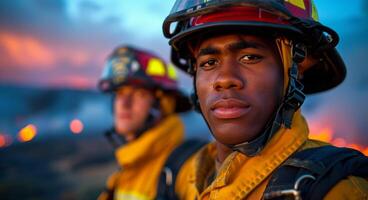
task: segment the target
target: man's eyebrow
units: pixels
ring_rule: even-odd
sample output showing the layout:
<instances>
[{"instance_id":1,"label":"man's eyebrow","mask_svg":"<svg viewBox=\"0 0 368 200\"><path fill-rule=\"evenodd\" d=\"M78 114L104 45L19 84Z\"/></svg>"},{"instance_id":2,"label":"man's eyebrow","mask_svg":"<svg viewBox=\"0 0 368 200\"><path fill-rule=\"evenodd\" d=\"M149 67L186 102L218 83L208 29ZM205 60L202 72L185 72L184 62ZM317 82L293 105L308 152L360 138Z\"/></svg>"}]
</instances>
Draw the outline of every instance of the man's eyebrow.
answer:
<instances>
[{"instance_id":1,"label":"man's eyebrow","mask_svg":"<svg viewBox=\"0 0 368 200\"><path fill-rule=\"evenodd\" d=\"M198 55L197 53L197 57L203 56L207 55L220 54L220 50L217 49L212 47L208 47L200 49Z\"/></svg>"},{"instance_id":2,"label":"man's eyebrow","mask_svg":"<svg viewBox=\"0 0 368 200\"><path fill-rule=\"evenodd\" d=\"M249 48L262 49L267 48L266 45L263 44L258 42L248 41L242 41L235 42L228 45L227 44L227 48L231 51L233 51L240 50ZM218 49L210 46L208 47L207 47L200 49L198 55L197 53L197 57L208 55L219 54L222 52Z\"/></svg>"},{"instance_id":3,"label":"man's eyebrow","mask_svg":"<svg viewBox=\"0 0 368 200\"><path fill-rule=\"evenodd\" d=\"M263 44L258 42L248 41L238 41L240 42L236 42L228 45L228 49L232 51L236 50L240 50L248 48L250 48L263 49L267 47Z\"/></svg>"}]
</instances>

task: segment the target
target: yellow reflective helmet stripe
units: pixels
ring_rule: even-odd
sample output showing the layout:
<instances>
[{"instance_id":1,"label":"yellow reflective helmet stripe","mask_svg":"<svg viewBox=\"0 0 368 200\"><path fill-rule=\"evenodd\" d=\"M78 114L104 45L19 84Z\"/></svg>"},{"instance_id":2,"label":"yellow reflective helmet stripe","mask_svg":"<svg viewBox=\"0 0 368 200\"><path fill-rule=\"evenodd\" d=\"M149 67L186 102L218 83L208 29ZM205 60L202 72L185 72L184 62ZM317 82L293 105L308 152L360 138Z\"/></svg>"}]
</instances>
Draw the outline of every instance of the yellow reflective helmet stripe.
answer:
<instances>
[{"instance_id":1,"label":"yellow reflective helmet stripe","mask_svg":"<svg viewBox=\"0 0 368 200\"><path fill-rule=\"evenodd\" d=\"M319 18L317 9L313 0L311 0L312 13L312 17L315 21L319 21Z\"/></svg>"},{"instance_id":2,"label":"yellow reflective helmet stripe","mask_svg":"<svg viewBox=\"0 0 368 200\"><path fill-rule=\"evenodd\" d=\"M177 74L175 68L172 64L169 64L168 67L168 77L173 80L177 80Z\"/></svg>"},{"instance_id":3,"label":"yellow reflective helmet stripe","mask_svg":"<svg viewBox=\"0 0 368 200\"><path fill-rule=\"evenodd\" d=\"M296 6L304 10L306 9L305 5L304 0L285 0L285 1L290 3L291 4Z\"/></svg>"},{"instance_id":4,"label":"yellow reflective helmet stripe","mask_svg":"<svg viewBox=\"0 0 368 200\"><path fill-rule=\"evenodd\" d=\"M148 75L159 76L164 76L166 71L165 68L164 64L160 59L156 58L151 58L148 62L148 63L147 67L146 72Z\"/></svg>"}]
</instances>

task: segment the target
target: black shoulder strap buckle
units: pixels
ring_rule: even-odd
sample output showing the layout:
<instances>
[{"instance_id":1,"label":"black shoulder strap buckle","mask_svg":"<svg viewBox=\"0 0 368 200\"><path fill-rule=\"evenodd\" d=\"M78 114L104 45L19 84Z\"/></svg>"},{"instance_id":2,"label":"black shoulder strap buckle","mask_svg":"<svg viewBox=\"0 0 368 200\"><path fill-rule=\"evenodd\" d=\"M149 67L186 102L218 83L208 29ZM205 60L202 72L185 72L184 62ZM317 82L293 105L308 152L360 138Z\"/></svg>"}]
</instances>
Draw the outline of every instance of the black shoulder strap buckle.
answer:
<instances>
[{"instance_id":1,"label":"black shoulder strap buckle","mask_svg":"<svg viewBox=\"0 0 368 200\"><path fill-rule=\"evenodd\" d=\"M276 191L272 191L264 194L264 199L266 200L271 199L280 198L288 196L289 197L293 197L294 200L302 200L301 196L300 187L299 189L300 184L303 180L308 179L316 180L316 179L313 175L307 174L306 174L297 178L297 180L296 180L293 188L291 189L284 189Z\"/></svg>"},{"instance_id":2,"label":"black shoulder strap buckle","mask_svg":"<svg viewBox=\"0 0 368 200\"><path fill-rule=\"evenodd\" d=\"M342 180L349 176L368 177L368 157L364 156L361 152L347 148L340 148L332 146L323 146L320 147L303 150L294 154L283 163L272 175L264 193L264 199L270 199L277 200L284 199L287 197L292 197L295 199L304 199L322 200L332 187Z\"/></svg>"},{"instance_id":3,"label":"black shoulder strap buckle","mask_svg":"<svg viewBox=\"0 0 368 200\"><path fill-rule=\"evenodd\" d=\"M156 200L173 200L177 199L175 192L175 186L176 178L179 172L181 167L190 156L192 155L208 142L203 140L197 139L190 139L185 141L174 150L170 155L166 161L165 165L163 167L159 180L157 190Z\"/></svg>"}]
</instances>

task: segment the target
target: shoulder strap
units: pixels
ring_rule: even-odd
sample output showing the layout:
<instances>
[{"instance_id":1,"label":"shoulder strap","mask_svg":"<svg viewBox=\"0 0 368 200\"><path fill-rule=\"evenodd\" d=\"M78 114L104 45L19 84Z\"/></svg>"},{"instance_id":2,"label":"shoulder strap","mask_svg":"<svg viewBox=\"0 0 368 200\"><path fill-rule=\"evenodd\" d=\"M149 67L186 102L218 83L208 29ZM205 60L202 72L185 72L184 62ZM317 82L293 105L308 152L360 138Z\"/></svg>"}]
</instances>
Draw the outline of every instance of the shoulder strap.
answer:
<instances>
[{"instance_id":1,"label":"shoulder strap","mask_svg":"<svg viewBox=\"0 0 368 200\"><path fill-rule=\"evenodd\" d=\"M331 188L341 180L350 176L368 177L368 157L364 156L361 152L347 148L340 148L332 146L323 146L321 147L308 149L298 152L293 155L279 168L273 173L264 194L264 199L284 199L287 194L295 197L295 199L302 198L303 200L308 199L318 200L323 198Z\"/></svg>"},{"instance_id":2,"label":"shoulder strap","mask_svg":"<svg viewBox=\"0 0 368 200\"><path fill-rule=\"evenodd\" d=\"M185 141L180 145L171 153L166 162L162 170L159 180L156 199L159 200L166 200L171 199L169 200L177 199L175 192L175 184L176 178L181 167L187 159L207 143L207 142L202 140L196 139L190 139Z\"/></svg>"}]
</instances>

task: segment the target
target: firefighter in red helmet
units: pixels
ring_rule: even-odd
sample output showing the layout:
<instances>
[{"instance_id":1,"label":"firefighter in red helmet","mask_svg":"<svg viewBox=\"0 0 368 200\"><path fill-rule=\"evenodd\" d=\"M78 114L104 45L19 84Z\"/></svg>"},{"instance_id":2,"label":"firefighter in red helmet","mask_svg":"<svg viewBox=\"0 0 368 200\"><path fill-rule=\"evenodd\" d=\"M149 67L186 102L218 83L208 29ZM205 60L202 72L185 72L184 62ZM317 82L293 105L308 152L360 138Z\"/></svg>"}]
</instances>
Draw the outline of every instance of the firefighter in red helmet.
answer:
<instances>
[{"instance_id":1,"label":"firefighter in red helmet","mask_svg":"<svg viewBox=\"0 0 368 200\"><path fill-rule=\"evenodd\" d=\"M328 90L340 84L346 76L345 65L335 47L340 39L336 32L318 22L317 10L312 0L177 0L163 25L164 35L170 39L169 43L172 47L172 61L182 69L193 76L194 92L192 96L196 109L203 115L216 141L200 150L193 158L190 163L178 176L182 186L178 189L181 199L345 199L368 199L368 158L359 152L351 149L339 148L321 142L308 139L308 126L300 110L306 95Z\"/></svg>"},{"instance_id":2,"label":"firefighter in red helmet","mask_svg":"<svg viewBox=\"0 0 368 200\"><path fill-rule=\"evenodd\" d=\"M172 188L175 183L175 178L178 170L169 163L184 162L194 151L204 144L201 140L184 140L184 125L177 113L192 109L188 98L178 88L175 69L167 64L161 59L152 53L129 46L120 46L114 50L107 60L102 76L98 84L99 89L104 92L111 93L113 97L112 103L114 119L114 128L108 131L106 135L115 148L115 155L121 169L108 178L106 190L100 195L98 199L130 199L135 200L160 198L165 199L175 197L175 192ZM170 157L176 157L175 161ZM165 181L169 178L171 182Z\"/></svg>"}]
</instances>

